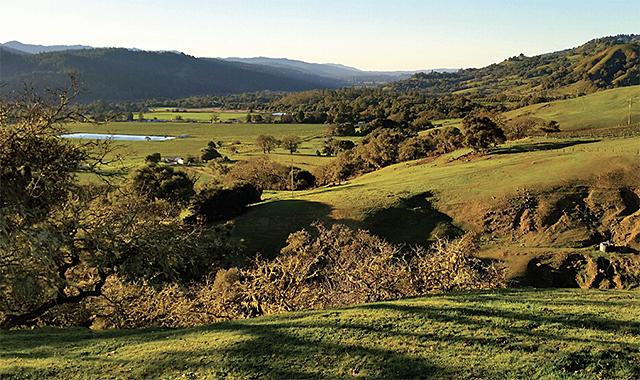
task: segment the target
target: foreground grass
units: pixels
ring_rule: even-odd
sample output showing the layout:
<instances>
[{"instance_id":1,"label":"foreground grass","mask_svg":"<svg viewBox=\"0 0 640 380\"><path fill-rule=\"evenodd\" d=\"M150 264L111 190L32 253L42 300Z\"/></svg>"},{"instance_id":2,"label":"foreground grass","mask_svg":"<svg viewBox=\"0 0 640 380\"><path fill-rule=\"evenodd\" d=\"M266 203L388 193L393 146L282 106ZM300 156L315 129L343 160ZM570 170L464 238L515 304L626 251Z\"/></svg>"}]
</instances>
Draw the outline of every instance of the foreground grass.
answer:
<instances>
[{"instance_id":1,"label":"foreground grass","mask_svg":"<svg viewBox=\"0 0 640 380\"><path fill-rule=\"evenodd\" d=\"M511 289L496 291L473 291L370 304L347 308L293 313L250 320L227 322L188 329L159 329L99 331L77 328L3 332L0 377L16 379L139 379L290 378L481 378L594 379L599 378L638 379L640 372L640 312L638 292L567 289L550 290Z\"/></svg>"}]
</instances>

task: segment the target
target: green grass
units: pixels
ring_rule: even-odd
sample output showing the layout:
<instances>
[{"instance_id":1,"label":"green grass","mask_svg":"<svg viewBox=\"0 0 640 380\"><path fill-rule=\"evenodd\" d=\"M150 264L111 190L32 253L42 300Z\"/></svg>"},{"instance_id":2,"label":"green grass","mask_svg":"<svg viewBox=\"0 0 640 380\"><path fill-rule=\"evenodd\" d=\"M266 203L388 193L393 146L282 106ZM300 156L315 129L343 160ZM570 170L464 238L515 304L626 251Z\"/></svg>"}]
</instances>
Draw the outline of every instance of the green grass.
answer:
<instances>
[{"instance_id":1,"label":"green grass","mask_svg":"<svg viewBox=\"0 0 640 380\"><path fill-rule=\"evenodd\" d=\"M637 124L640 120L640 103L639 98L640 86L631 86L598 92L582 97L546 103L536 104L505 113L506 118L514 118L520 115L538 117L547 120L556 120L559 124L561 131L576 131L594 129L598 129L627 124L629 110L628 103L629 99L633 100L631 112L631 122Z\"/></svg>"},{"instance_id":2,"label":"green grass","mask_svg":"<svg viewBox=\"0 0 640 380\"><path fill-rule=\"evenodd\" d=\"M524 378L547 379L637 379L640 372L640 306L637 292L569 289L553 290L516 289L512 290L463 292L363 305L346 308L292 313L240 321L227 322L187 329L161 329L94 331L82 328L22 330L3 332L0 377L10 379L159 379L334 378L509 379Z\"/></svg>"},{"instance_id":3,"label":"green grass","mask_svg":"<svg viewBox=\"0 0 640 380\"><path fill-rule=\"evenodd\" d=\"M219 148L220 153L227 156L232 160L245 159L249 157L262 154L262 150L253 144L259 134L272 135L280 139L287 135L296 135L301 137L303 141L299 149L299 153L292 155L283 149L276 149L270 157L274 160L289 163L292 157L295 165L308 169L328 162L331 158L317 157L316 150L322 150L322 142L326 139L324 136L325 126L316 124L252 124L240 123L234 124L212 123L156 123L120 122L118 123L109 123L96 126L89 124L73 124L67 125L71 132L107 133L145 135L165 135L176 136L187 134L188 138L156 142L138 141L119 141L113 142L120 148L118 153L125 156L125 162L129 165L137 165L143 162L146 156L157 152L164 156L174 156L185 157L189 155L199 157L204 149L210 141L223 142L223 147ZM232 145L238 150L234 153L228 149Z\"/></svg>"},{"instance_id":4,"label":"green grass","mask_svg":"<svg viewBox=\"0 0 640 380\"><path fill-rule=\"evenodd\" d=\"M561 140L538 137L509 143L490 155L474 158L464 156L468 151L458 151L431 162L416 161L393 165L335 186L330 186L295 193L295 200L290 200L291 194L286 192L272 194L266 203L256 206L235 220L234 236L245 240L248 255L258 251L269 256L276 254L285 244L288 234L309 226L315 220L326 222L338 221L352 227L368 229L392 242L428 245L434 233L442 236L456 227L471 228L463 222L472 219L484 207L498 206L508 198L517 195L519 189L543 189L577 180L589 180L598 174L639 166L639 147L637 138L598 140Z\"/></svg>"},{"instance_id":5,"label":"green grass","mask_svg":"<svg viewBox=\"0 0 640 380\"><path fill-rule=\"evenodd\" d=\"M143 114L146 119L154 119L170 121L179 116L185 120L189 119L201 122L210 122L211 118L214 113L213 111L207 112L200 110L188 110L185 112L175 112L170 108L165 108L161 107L150 110L151 111ZM219 121L223 121L236 120L245 121L247 113L247 111L240 111L236 112L230 111L218 112ZM134 119L138 118L138 114L134 114ZM256 113L252 113L253 116Z\"/></svg>"}]
</instances>

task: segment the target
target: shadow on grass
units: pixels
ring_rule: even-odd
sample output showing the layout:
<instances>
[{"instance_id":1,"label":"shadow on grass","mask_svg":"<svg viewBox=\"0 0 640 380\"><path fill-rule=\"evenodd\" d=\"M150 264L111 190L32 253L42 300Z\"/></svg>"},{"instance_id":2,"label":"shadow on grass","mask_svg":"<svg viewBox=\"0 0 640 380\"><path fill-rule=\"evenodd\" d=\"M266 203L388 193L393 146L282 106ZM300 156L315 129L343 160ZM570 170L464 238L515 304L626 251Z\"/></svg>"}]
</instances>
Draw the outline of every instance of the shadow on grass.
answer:
<instances>
[{"instance_id":1,"label":"shadow on grass","mask_svg":"<svg viewBox=\"0 0 640 380\"><path fill-rule=\"evenodd\" d=\"M606 318L596 313L582 312L578 314L567 312L554 311L553 306L565 306L570 304L576 307L589 306L601 306L605 303L612 306L629 304L630 300L606 301L598 301L578 299L568 299L557 300L541 297L537 299L528 295L539 292L543 296L551 292L527 289L523 290L483 291L457 292L436 296L454 301L455 305L449 305L441 309L431 306L413 306L408 303L377 303L358 306L358 307L378 310L383 309L393 310L416 316L421 316L431 321L437 321L445 323L452 321L462 325L479 328L483 326L496 326L494 321L507 320L499 322L506 333L549 339L558 339L593 342L593 339L587 339L562 337L559 332L549 333L535 329L544 325L556 325L564 328L597 330L604 333L625 334L640 330L640 321L633 322L611 318ZM508 301L511 309L520 309L521 311L506 310L493 307L490 302L502 303ZM518 322L528 322L526 328L520 328Z\"/></svg>"},{"instance_id":2,"label":"shadow on grass","mask_svg":"<svg viewBox=\"0 0 640 380\"><path fill-rule=\"evenodd\" d=\"M211 325L204 328L208 331L221 332L232 332L251 337L249 339L219 350L212 351L210 355L218 355L219 376L254 376L262 378L290 379L364 376L375 378L423 378L442 370L422 358L391 348L386 349L377 344L372 344L370 335L363 341L357 338L373 332L381 341L384 331L367 329L361 332L357 325L345 325L331 318L325 321L316 319L305 321L299 315L283 323L262 325L230 323Z\"/></svg>"},{"instance_id":3,"label":"shadow on grass","mask_svg":"<svg viewBox=\"0 0 640 380\"><path fill-rule=\"evenodd\" d=\"M425 359L396 348L384 348L377 344L377 339L384 339L385 331L356 324L345 324L334 318L327 320L305 319L305 313L295 313L292 317L275 323L262 323L258 321L226 322L196 328L154 332L150 329L134 330L96 331L77 329L48 329L32 331L11 332L14 338L4 342L4 357L27 359L65 358L59 364L49 365L45 374L38 368L30 369L45 378L54 378L62 373L68 360L83 361L106 369L111 374L126 370L128 378L165 378L172 376L186 378L198 371L219 378L259 378L282 379L323 378L362 376L374 378L426 378L442 371ZM131 347L153 341L166 344L149 349L140 357L131 354ZM23 342L30 334L34 337L50 336L53 344L40 340L31 344ZM370 332L376 337L365 337L366 341L362 345L357 336ZM211 339L213 344L206 344L206 339Z\"/></svg>"},{"instance_id":4,"label":"shadow on grass","mask_svg":"<svg viewBox=\"0 0 640 380\"><path fill-rule=\"evenodd\" d=\"M397 206L381 210L365 218L364 222L365 228L369 229L372 234L384 237L388 241L395 244L403 244L429 246L435 236L453 238L463 235L463 230L455 225L453 220L450 216L435 209L429 199L433 196L429 191L407 198L402 198Z\"/></svg>"},{"instance_id":5,"label":"shadow on grass","mask_svg":"<svg viewBox=\"0 0 640 380\"><path fill-rule=\"evenodd\" d=\"M154 329L99 331L83 329L43 329L31 331L10 331L3 335L3 358L26 358L35 359L59 357L45 368L29 367L27 371L53 371L61 375L70 361L107 371L110 376L136 378L333 378L339 377L400 378L490 378L557 377L569 369L573 373L590 367L601 377L626 371L640 371L637 359L640 347L611 338L607 333L630 337L640 329L640 322L607 317L578 308L583 303L609 302L596 293L565 290L512 289L495 291L468 291L320 311L307 311L271 316L253 320L225 322L188 329ZM538 364L540 357L521 362L527 369L496 363L483 363L483 358L509 356L515 362L540 351L545 360ZM4 370L4 375L23 374L14 364ZM476 363L475 370L464 366ZM153 344L147 347L138 345L148 342ZM136 357L134 350L139 350L143 353ZM456 361L461 355L467 359ZM585 330L593 330L585 336Z\"/></svg>"},{"instance_id":6,"label":"shadow on grass","mask_svg":"<svg viewBox=\"0 0 640 380\"><path fill-rule=\"evenodd\" d=\"M573 147L579 145L595 143L601 140L576 140L574 141L543 142L533 143L524 143L512 146L502 146L490 152L489 155L501 155L514 154L533 151L546 150L558 150Z\"/></svg>"},{"instance_id":7,"label":"shadow on grass","mask_svg":"<svg viewBox=\"0 0 640 380\"><path fill-rule=\"evenodd\" d=\"M232 236L241 240L245 246L245 255L250 257L259 252L261 257L269 259L275 258L283 247L287 245L287 239L290 234L303 229L309 230L311 224L315 221L325 222L329 221L332 207L324 203L295 199L281 199L274 201L253 206L250 211L234 220L235 226Z\"/></svg>"}]
</instances>

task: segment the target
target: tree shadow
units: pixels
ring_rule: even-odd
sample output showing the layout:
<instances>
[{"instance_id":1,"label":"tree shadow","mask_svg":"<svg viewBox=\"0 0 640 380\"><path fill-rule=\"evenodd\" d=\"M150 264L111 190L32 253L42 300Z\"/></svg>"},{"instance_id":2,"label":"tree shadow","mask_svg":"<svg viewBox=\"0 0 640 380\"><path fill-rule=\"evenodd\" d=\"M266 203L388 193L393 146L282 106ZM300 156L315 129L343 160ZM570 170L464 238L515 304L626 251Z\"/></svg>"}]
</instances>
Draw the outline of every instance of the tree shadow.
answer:
<instances>
[{"instance_id":1,"label":"tree shadow","mask_svg":"<svg viewBox=\"0 0 640 380\"><path fill-rule=\"evenodd\" d=\"M351 323L344 323L337 317L307 319L304 314L296 313L282 323L254 324L228 322L202 327L207 332L227 332L246 335L250 338L221 350L217 349L210 354L223 357L220 370L225 374L245 376L249 374L263 378L285 379L316 378L323 378L341 376L362 376L376 378L423 378L435 373L441 373L442 369L422 358L393 348L385 349L379 345L359 344L356 337L362 334L374 333L382 338L386 331ZM298 333L298 329L307 331L307 334Z\"/></svg>"},{"instance_id":2,"label":"tree shadow","mask_svg":"<svg viewBox=\"0 0 640 380\"><path fill-rule=\"evenodd\" d=\"M489 155L501 155L514 154L534 151L547 150L558 150L573 147L579 145L595 143L601 140L576 140L574 141L543 142L531 143L526 143L510 146L504 146L494 149L489 152Z\"/></svg>"},{"instance_id":3,"label":"tree shadow","mask_svg":"<svg viewBox=\"0 0 640 380\"><path fill-rule=\"evenodd\" d=\"M70 360L85 367L102 368L101 375L134 378L209 378L328 378L345 377L402 378L527 377L531 375L558 374L565 366L565 353L559 352L557 347L567 347L568 352L580 346L581 369L593 364L605 364L613 368L640 368L637 363L638 347L632 343L609 341L611 335L626 336L640 330L640 322L567 307L603 303L629 307L629 300L602 300L578 298L579 293L571 290L509 289L488 291L468 291L408 298L399 302L382 302L321 311L304 311L241 321L232 321L185 329L151 329L96 331L85 329L43 329L31 331L9 331L3 335L3 358L36 359L59 358L46 367L47 374L61 375ZM475 369L463 368L474 360L461 363L445 358L496 355L515 357L530 355L538 351L551 362L540 372L528 373L514 367L511 373L496 373L505 369L494 364L480 365ZM45 369L33 367L23 368L14 365L3 370L5 376L43 375ZM599 357L589 360L590 346L611 354L614 361L608 362ZM135 349L145 350L142 355L131 355ZM495 301L508 306L495 308ZM582 330L590 330L596 333L583 335ZM148 342L153 344L148 347L140 345Z\"/></svg>"},{"instance_id":4,"label":"tree shadow","mask_svg":"<svg viewBox=\"0 0 640 380\"><path fill-rule=\"evenodd\" d=\"M341 320L339 311L326 318L321 317L307 318L307 313L302 312L276 317L266 317L249 321L231 321L193 328L171 330L158 333L151 329L98 331L71 329L24 331L11 332L15 339L6 342L4 356L23 359L44 359L58 357L61 349L69 360L91 362L90 366L104 367L110 373L125 370L128 378L164 378L171 375L187 378L199 371L220 378L257 378L280 379L324 378L362 376L376 378L423 378L442 373L442 369L421 357L396 347L386 348L369 338L363 345L355 337L365 334L373 334L380 339L387 337L388 330L365 325L353 320ZM167 346L153 349L142 356L130 355L131 348L147 342L156 342ZM26 346L21 341L28 335L42 338ZM58 374L63 368L55 364L47 368L49 374ZM50 342L42 339L44 333L52 333ZM12 372L4 372L9 378ZM205 344L210 339L213 344Z\"/></svg>"},{"instance_id":5,"label":"tree shadow","mask_svg":"<svg viewBox=\"0 0 640 380\"><path fill-rule=\"evenodd\" d=\"M391 243L427 246L431 244L435 236L453 238L463 235L464 231L454 224L454 219L434 208L430 200L434 195L428 191L408 198L401 198L396 206L381 210L365 218L364 225L369 231L375 235L381 236Z\"/></svg>"},{"instance_id":6,"label":"tree shadow","mask_svg":"<svg viewBox=\"0 0 640 380\"><path fill-rule=\"evenodd\" d=\"M258 253L262 258L273 259L279 254L280 250L287 245L287 239L290 234L303 229L310 229L311 224L316 221L325 223L333 221L329 216L334 208L323 203L296 199L282 199L266 203L251 206L249 211L234 220L235 227L232 234L233 238L240 240L245 247L244 251L246 256L251 257Z\"/></svg>"},{"instance_id":7,"label":"tree shadow","mask_svg":"<svg viewBox=\"0 0 640 380\"><path fill-rule=\"evenodd\" d=\"M583 314L575 315L568 312L557 312L548 308L555 305L566 306L566 301L561 302L545 299L536 300L518 291L507 290L495 292L495 299L504 302L509 302L512 309L516 309L515 305L520 304L519 311L497 310L488 305L483 304L482 299L491 300L491 291L481 291L456 292L438 296L454 301L454 305L449 304L441 309L431 306L420 306L403 303L389 303L383 302L357 306L363 308L381 310L390 310L420 316L431 321L446 323L453 321L471 328L479 328L483 325L492 325L491 321L482 319L507 319L510 323L501 322L502 329L511 334L529 337L538 337L548 339L558 339L593 342L593 338L580 338L572 335L564 337L558 336L556 332L552 333L532 328L538 326L555 324L564 328L597 330L606 333L624 334L631 331L640 331L640 322L633 322L604 317L595 313ZM569 303L582 306L598 304L602 306L602 302L583 302L572 299ZM606 301L613 305L626 303L623 301ZM528 326L524 328L518 322L529 322ZM537 291L529 289L527 291Z\"/></svg>"}]
</instances>

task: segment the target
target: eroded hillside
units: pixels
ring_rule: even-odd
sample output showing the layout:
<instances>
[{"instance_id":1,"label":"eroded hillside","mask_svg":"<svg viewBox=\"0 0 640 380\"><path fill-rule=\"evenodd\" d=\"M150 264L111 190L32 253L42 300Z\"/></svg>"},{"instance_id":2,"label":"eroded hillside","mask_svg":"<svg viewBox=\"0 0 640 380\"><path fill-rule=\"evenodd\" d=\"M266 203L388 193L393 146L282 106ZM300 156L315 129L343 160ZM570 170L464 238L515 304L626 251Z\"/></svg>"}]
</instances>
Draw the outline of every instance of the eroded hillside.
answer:
<instances>
[{"instance_id":1,"label":"eroded hillside","mask_svg":"<svg viewBox=\"0 0 640 380\"><path fill-rule=\"evenodd\" d=\"M363 228L395 244L428 245L437 237L454 236L471 231L478 234L483 256L503 259L510 267L512 278L523 285L552 286L615 287L628 288L640 285L640 176L640 164L637 137L606 140L537 138L515 141L488 154L449 154L436 159L396 164L341 184L298 193L294 199L282 198L269 200L236 220L236 236L244 239L247 253L259 252L264 256L275 255L285 245L288 234L307 227L314 221L343 223L355 228ZM612 239L619 252L599 253L599 243ZM543 277L536 268L546 268Z\"/></svg>"}]
</instances>

